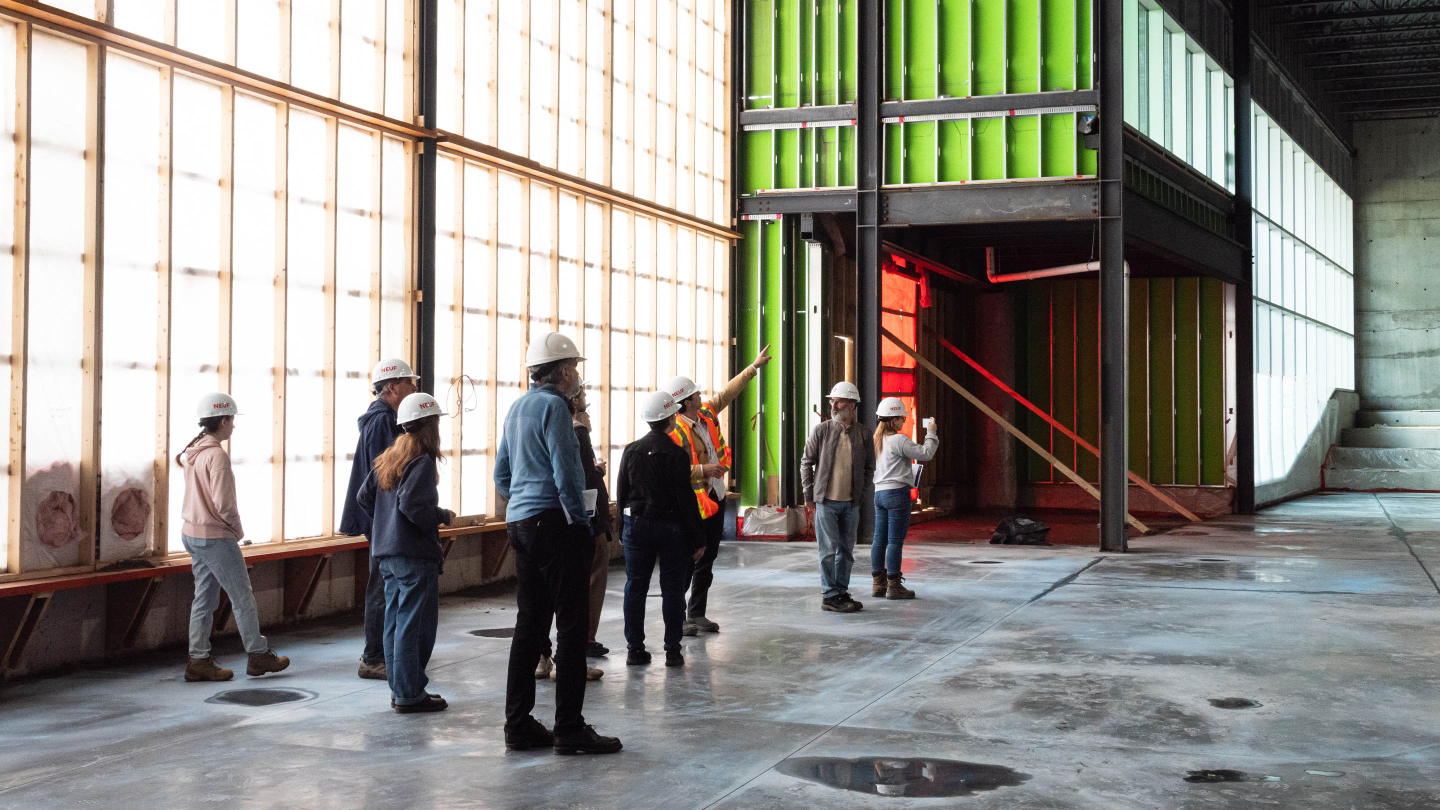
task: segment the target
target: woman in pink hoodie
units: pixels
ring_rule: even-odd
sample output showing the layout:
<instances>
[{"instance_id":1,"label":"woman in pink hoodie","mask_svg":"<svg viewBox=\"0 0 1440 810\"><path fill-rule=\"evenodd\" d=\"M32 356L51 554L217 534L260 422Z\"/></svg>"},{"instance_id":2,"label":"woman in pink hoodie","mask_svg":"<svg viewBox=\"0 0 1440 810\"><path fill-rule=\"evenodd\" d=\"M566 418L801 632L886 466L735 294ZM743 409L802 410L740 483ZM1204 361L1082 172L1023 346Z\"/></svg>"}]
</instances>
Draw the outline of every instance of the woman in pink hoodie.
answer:
<instances>
[{"instance_id":1,"label":"woman in pink hoodie","mask_svg":"<svg viewBox=\"0 0 1440 810\"><path fill-rule=\"evenodd\" d=\"M201 431L175 459L185 474L185 494L182 510L182 543L191 557L195 588L190 625L189 658L185 673L185 681L227 681L233 677L232 670L220 668L211 655L210 632L222 588L230 599L236 623L248 654L247 675L255 676L282 671L289 665L289 659L276 655L260 632L256 603L239 542L243 537L230 458L222 443L231 437L238 409L234 400L225 393L213 393L202 398L197 408Z\"/></svg>"}]
</instances>

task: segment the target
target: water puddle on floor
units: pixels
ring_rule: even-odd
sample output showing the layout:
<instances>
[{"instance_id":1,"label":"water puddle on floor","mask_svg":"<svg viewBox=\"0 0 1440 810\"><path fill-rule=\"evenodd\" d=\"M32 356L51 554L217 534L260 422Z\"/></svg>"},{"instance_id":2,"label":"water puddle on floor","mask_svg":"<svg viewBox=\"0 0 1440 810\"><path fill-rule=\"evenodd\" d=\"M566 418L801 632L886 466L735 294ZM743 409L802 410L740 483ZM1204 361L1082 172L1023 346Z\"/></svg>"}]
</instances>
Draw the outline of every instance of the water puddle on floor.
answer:
<instances>
[{"instance_id":1,"label":"water puddle on floor","mask_svg":"<svg viewBox=\"0 0 1440 810\"><path fill-rule=\"evenodd\" d=\"M318 697L316 693L308 690L269 688L230 690L218 693L205 701L209 703L238 705L252 707L260 707L308 700Z\"/></svg>"},{"instance_id":2,"label":"water puddle on floor","mask_svg":"<svg viewBox=\"0 0 1440 810\"><path fill-rule=\"evenodd\" d=\"M1209 703L1214 707L1222 709L1228 709L1232 710L1256 708L1263 706L1261 703L1252 699L1235 697L1227 698L1215 698L1209 699Z\"/></svg>"},{"instance_id":3,"label":"water puddle on floor","mask_svg":"<svg viewBox=\"0 0 1440 810\"><path fill-rule=\"evenodd\" d=\"M1207 783L1244 782L1249 778L1246 773L1238 770L1219 769L1215 770L1190 770L1184 781L1191 783Z\"/></svg>"},{"instance_id":4,"label":"water puddle on floor","mask_svg":"<svg viewBox=\"0 0 1440 810\"><path fill-rule=\"evenodd\" d=\"M1031 776L1003 766L960 761L887 757L869 757L854 759L823 757L794 757L781 762L776 768L780 773L836 788L875 795L895 797L961 797L1021 784L1029 780Z\"/></svg>"},{"instance_id":5,"label":"water puddle on floor","mask_svg":"<svg viewBox=\"0 0 1440 810\"><path fill-rule=\"evenodd\" d=\"M1184 781L1190 783L1224 783L1247 782L1276 782L1281 781L1281 777L1271 776L1254 776L1241 771L1225 769L1215 769L1213 770L1190 770Z\"/></svg>"},{"instance_id":6,"label":"water puddle on floor","mask_svg":"<svg viewBox=\"0 0 1440 810\"><path fill-rule=\"evenodd\" d=\"M506 627L504 628L493 628L473 630L469 633L474 636L490 638L513 638L514 634L514 627Z\"/></svg>"}]
</instances>

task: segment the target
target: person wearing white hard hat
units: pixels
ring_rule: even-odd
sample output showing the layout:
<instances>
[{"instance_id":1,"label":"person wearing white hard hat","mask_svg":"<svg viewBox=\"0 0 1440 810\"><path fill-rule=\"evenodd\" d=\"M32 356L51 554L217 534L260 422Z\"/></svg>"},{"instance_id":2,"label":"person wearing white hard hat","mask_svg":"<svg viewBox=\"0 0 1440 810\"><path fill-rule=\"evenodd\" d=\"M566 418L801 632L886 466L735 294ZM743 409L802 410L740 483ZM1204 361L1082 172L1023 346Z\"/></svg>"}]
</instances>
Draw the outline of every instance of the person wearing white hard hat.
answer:
<instances>
[{"instance_id":1,"label":"person wearing white hard hat","mask_svg":"<svg viewBox=\"0 0 1440 810\"><path fill-rule=\"evenodd\" d=\"M257 607L249 575L239 544L243 536L230 457L222 443L229 440L235 428L234 419L239 413L235 400L223 392L204 396L197 405L200 432L176 457L176 463L184 469L185 493L182 508L182 543L192 559L194 590L189 628L189 656L184 676L187 682L231 680L234 671L221 668L211 655L210 636L222 589L230 599L236 624L248 655L247 674L253 676L282 671L289 665L289 659L275 654L260 631Z\"/></svg>"},{"instance_id":2,"label":"person wearing white hard hat","mask_svg":"<svg viewBox=\"0 0 1440 810\"><path fill-rule=\"evenodd\" d=\"M371 384L375 398L358 420L358 437L338 531L342 534L370 537L371 521L356 503L356 497L374 462L401 434L396 415L399 405L407 396L416 393L419 378L405 360L390 358L377 362L372 371ZM361 678L386 680L383 640L385 596L376 558L372 552L369 561L369 574L364 603L365 642L358 673Z\"/></svg>"},{"instance_id":3,"label":"person wearing white hard hat","mask_svg":"<svg viewBox=\"0 0 1440 810\"><path fill-rule=\"evenodd\" d=\"M387 677L395 713L440 712L448 707L443 697L425 691L428 681L425 671L434 646L438 625L439 576L443 568L444 555L438 529L453 522L454 512L440 507L438 491L440 448L439 417L447 414L430 394L412 393L400 401L396 420L403 434L376 459L357 496L357 505L371 521L371 556L377 560L385 594L383 643Z\"/></svg>"},{"instance_id":4,"label":"person wearing white hard hat","mask_svg":"<svg viewBox=\"0 0 1440 810\"><path fill-rule=\"evenodd\" d=\"M734 402L770 359L767 344L749 366L729 381L723 389L708 401L702 401L700 389L689 377L674 377L661 387L682 407L669 434L690 459L690 479L701 517L706 551L695 564L692 574L684 634L691 637L701 631L718 632L719 624L707 618L708 591L713 581L713 567L724 531L725 476L732 466L732 457L719 424L719 413Z\"/></svg>"},{"instance_id":5,"label":"person wearing white hard hat","mask_svg":"<svg viewBox=\"0 0 1440 810\"><path fill-rule=\"evenodd\" d=\"M617 738L600 736L583 719L587 664L585 658L589 619L589 573L595 542L588 523L584 469L567 399L580 391L579 363L584 360L572 340L559 332L550 332L531 342L525 358L532 387L512 404L504 420L494 471L497 493L506 500L507 535L514 552L517 586L517 615L507 674L505 741L511 751L553 746L556 753L615 753L623 747ZM535 702L535 671L548 642L552 618L556 626L555 665L555 724L553 733L531 715Z\"/></svg>"},{"instance_id":6,"label":"person wearing white hard hat","mask_svg":"<svg viewBox=\"0 0 1440 810\"><path fill-rule=\"evenodd\" d=\"M848 590L854 550L860 530L873 502L874 447L857 419L860 394L855 384L841 381L834 386L829 395L831 402L830 419L816 426L807 441L801 462L801 475L805 506L814 512L822 590L822 611L849 613L861 610L864 605L851 597Z\"/></svg>"},{"instance_id":7,"label":"person wearing white hard hat","mask_svg":"<svg viewBox=\"0 0 1440 810\"><path fill-rule=\"evenodd\" d=\"M623 599L628 666L649 664L652 656L645 648L645 606L653 569L659 564L666 666L683 666L681 642L685 611L685 591L692 564L706 551L700 518L689 483L689 456L668 438L681 407L665 390L645 394L640 401L640 417L650 428L649 433L626 446L617 474L616 503L623 517L622 541L624 546L627 578Z\"/></svg>"},{"instance_id":8,"label":"person wearing white hard hat","mask_svg":"<svg viewBox=\"0 0 1440 810\"><path fill-rule=\"evenodd\" d=\"M904 586L901 565L903 545L910 521L912 488L917 485L911 462L925 462L933 458L938 448L938 436L933 418L925 419L926 438L923 446L915 443L902 432L908 414L902 400L896 397L889 397L881 401L876 413L878 421L873 440L877 461L874 476L875 521L871 550L872 596L890 599L912 599L916 593Z\"/></svg>"}]
</instances>

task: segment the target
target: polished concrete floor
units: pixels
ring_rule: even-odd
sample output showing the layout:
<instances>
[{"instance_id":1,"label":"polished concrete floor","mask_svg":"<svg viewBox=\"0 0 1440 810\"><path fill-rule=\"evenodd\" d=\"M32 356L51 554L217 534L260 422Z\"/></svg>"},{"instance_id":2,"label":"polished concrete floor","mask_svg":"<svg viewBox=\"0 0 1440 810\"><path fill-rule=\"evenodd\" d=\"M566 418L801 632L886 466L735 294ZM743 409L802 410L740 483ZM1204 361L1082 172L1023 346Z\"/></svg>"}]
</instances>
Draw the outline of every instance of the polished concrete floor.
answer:
<instances>
[{"instance_id":1,"label":"polished concrete floor","mask_svg":"<svg viewBox=\"0 0 1440 810\"><path fill-rule=\"evenodd\" d=\"M821 613L813 545L727 544L720 557L711 613L723 631L686 642L687 667L626 667L620 654L599 663L607 674L587 692L586 718L626 744L619 756L584 758L504 751L500 726L508 640L471 634L510 625L514 602L509 593L444 599L431 687L452 702L448 713L394 716L383 684L355 679L360 627L326 622L271 636L276 647L296 661L286 674L223 684L184 684L181 652L0 688L0 807L9 808L627 808L983 807L988 808L1430 808L1440 806L1440 597L1432 574L1440 570L1440 496L1333 494L1291 502L1252 520L1231 518L1135 540L1130 555L1103 555L1085 548L996 547L954 536L906 548L907 577L921 597L911 603L867 599L863 561L854 588L867 607L857 615ZM252 707L206 701L224 690L253 687L305 690L299 702ZM615 569L600 638L621 647L620 570ZM235 641L225 640L223 660L240 663ZM553 687L540 686L541 708L550 709Z\"/></svg>"}]
</instances>

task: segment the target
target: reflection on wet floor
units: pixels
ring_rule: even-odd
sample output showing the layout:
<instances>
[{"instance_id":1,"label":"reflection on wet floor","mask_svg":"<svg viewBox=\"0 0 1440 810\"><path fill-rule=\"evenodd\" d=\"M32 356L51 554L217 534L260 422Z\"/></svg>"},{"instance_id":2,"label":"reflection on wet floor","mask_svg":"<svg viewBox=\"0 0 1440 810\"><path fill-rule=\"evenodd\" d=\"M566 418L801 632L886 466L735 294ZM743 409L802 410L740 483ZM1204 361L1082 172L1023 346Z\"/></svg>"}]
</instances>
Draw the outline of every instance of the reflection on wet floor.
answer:
<instances>
[{"instance_id":1,"label":"reflection on wet floor","mask_svg":"<svg viewBox=\"0 0 1440 810\"><path fill-rule=\"evenodd\" d=\"M1030 775L1003 766L938 759L910 759L894 757L868 757L853 759L826 757L791 757L775 767L781 773L836 788L889 797L961 797L1022 784L1030 779Z\"/></svg>"}]
</instances>

